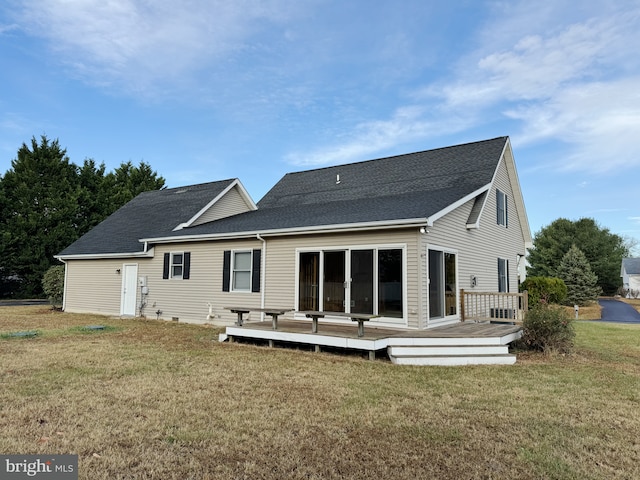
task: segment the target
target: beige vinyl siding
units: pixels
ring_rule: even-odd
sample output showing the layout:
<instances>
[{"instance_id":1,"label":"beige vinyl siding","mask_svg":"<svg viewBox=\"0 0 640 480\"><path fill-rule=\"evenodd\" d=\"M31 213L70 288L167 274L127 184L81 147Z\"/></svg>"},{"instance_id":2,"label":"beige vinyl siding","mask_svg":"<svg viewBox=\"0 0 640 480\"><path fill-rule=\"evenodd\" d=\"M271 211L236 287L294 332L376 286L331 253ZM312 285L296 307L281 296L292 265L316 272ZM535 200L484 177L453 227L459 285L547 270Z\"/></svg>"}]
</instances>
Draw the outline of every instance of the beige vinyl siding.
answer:
<instances>
[{"instance_id":1,"label":"beige vinyl siding","mask_svg":"<svg viewBox=\"0 0 640 480\"><path fill-rule=\"evenodd\" d=\"M245 200L239 192L237 186L236 186L230 190L197 219L193 224L193 226L202 224L249 211L250 209Z\"/></svg>"},{"instance_id":2,"label":"beige vinyl siding","mask_svg":"<svg viewBox=\"0 0 640 480\"><path fill-rule=\"evenodd\" d=\"M262 242L255 240L245 240L232 242L203 242L155 246L154 257L149 259L89 260L71 260L67 262L67 279L65 299L65 310L71 312L89 312L116 315L120 314L122 283L122 274L117 274L115 270L123 268L123 264L138 264L138 277L146 277L148 292L145 299L146 305L141 313L148 318L159 318L169 320L175 317L182 321L194 323L207 323L230 324L235 321L236 315L223 308L227 306L261 307L261 293L239 292L222 292L223 253L225 250L262 249ZM164 253L191 252L190 279L163 279ZM209 309L208 303L212 304L214 318L208 319ZM140 305L140 291L137 291L137 305Z\"/></svg>"},{"instance_id":3,"label":"beige vinyl siding","mask_svg":"<svg viewBox=\"0 0 640 480\"><path fill-rule=\"evenodd\" d=\"M467 229L466 224L474 204L472 200L436 221L427 234L423 235L422 240L425 250L431 246L456 250L458 254L458 289L471 289L471 276L476 276L477 284L473 291L498 291L498 271L497 266L498 258L509 259L509 291L518 292L517 256L526 253L520 223L514 203L514 196L505 166L504 161L501 161L496 174L493 188L489 191L486 204L479 223L479 228ZM508 227L497 224L496 188L507 194L508 200ZM422 304L422 310L428 313L427 296L425 293ZM427 281L426 267L423 273L423 282Z\"/></svg>"},{"instance_id":4,"label":"beige vinyl siding","mask_svg":"<svg viewBox=\"0 0 640 480\"><path fill-rule=\"evenodd\" d=\"M393 245L405 248L405 262L406 268L405 277L407 281L404 294L406 299L405 312L405 318L409 327L418 328L418 285L416 281L419 261L419 256L415 229L396 230L338 234L312 235L268 238L266 254L267 274L267 289L265 293L265 305L270 306L294 308L296 304L297 252L305 250L316 250L361 247L365 246L375 248L386 245Z\"/></svg>"},{"instance_id":5,"label":"beige vinyl siding","mask_svg":"<svg viewBox=\"0 0 640 480\"><path fill-rule=\"evenodd\" d=\"M352 234L308 235L266 238L266 250L260 240L215 241L182 244L178 246L160 245L155 247L154 258L139 266L139 276L146 275L149 292L144 313L148 317L155 319L157 310L162 310L160 317L169 320L173 317L178 317L180 321L229 325L236 321L236 315L223 308L230 306L259 308L262 304L262 297L264 292L264 307L295 308L297 251L301 249L322 249L340 247L395 245L406 247L406 274L407 282L405 296L407 300L405 316L410 327L418 328L418 314L417 310L418 292L416 283L418 263L417 236L413 230L376 232ZM222 292L223 254L225 250L248 250L262 249L263 276L266 262L266 290L262 292ZM162 279L163 257L165 252L187 252L191 252L190 280ZM252 312L247 320L260 320L261 314ZM206 319L209 311L208 303L212 304L214 318ZM283 318L293 318L292 312Z\"/></svg>"},{"instance_id":6,"label":"beige vinyl siding","mask_svg":"<svg viewBox=\"0 0 640 480\"><path fill-rule=\"evenodd\" d=\"M237 316L224 308L228 306L249 307L261 307L261 292L222 292L223 256L225 250L250 250L262 248L262 242L255 240L240 240L232 242L204 242L169 245L159 245L155 247L154 258L147 264L140 268L139 275L146 275L149 292L147 296L147 305L144 312L147 317L157 318L157 311L161 311L160 318L170 320L175 317L182 321L197 323L232 324ZM164 253L190 252L190 279L163 279L163 263ZM213 318L207 319L209 312L209 302L212 306Z\"/></svg>"},{"instance_id":7,"label":"beige vinyl siding","mask_svg":"<svg viewBox=\"0 0 640 480\"><path fill-rule=\"evenodd\" d=\"M77 313L95 313L109 315L120 315L123 275L123 264L140 264L139 260L124 261L120 259L111 259L107 260L71 260L66 263L65 311ZM119 268L120 274L116 273Z\"/></svg>"}]
</instances>

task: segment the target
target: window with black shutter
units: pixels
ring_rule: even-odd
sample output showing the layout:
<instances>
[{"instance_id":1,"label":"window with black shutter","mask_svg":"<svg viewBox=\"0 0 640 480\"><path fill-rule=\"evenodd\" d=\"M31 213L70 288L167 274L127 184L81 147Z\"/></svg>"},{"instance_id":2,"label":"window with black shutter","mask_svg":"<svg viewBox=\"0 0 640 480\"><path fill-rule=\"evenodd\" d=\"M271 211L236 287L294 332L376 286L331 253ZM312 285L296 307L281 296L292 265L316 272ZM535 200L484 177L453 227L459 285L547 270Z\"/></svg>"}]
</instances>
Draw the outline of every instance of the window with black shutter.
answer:
<instances>
[{"instance_id":1,"label":"window with black shutter","mask_svg":"<svg viewBox=\"0 0 640 480\"><path fill-rule=\"evenodd\" d=\"M261 249L250 250L224 251L223 258L223 269L222 290L225 292L260 292L261 278Z\"/></svg>"},{"instance_id":2,"label":"window with black shutter","mask_svg":"<svg viewBox=\"0 0 640 480\"><path fill-rule=\"evenodd\" d=\"M185 280L190 278L190 260L191 256L190 252L173 252L169 253L165 253L163 260L163 279L183 279Z\"/></svg>"}]
</instances>

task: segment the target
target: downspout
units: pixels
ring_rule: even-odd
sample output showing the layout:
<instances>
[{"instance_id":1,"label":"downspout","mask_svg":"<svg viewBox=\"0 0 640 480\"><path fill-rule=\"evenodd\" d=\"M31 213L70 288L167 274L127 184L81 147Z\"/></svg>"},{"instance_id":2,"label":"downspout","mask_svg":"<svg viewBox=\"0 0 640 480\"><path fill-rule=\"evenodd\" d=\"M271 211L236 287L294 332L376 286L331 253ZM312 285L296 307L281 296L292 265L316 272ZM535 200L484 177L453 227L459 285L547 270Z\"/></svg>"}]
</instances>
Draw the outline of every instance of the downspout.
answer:
<instances>
[{"instance_id":1,"label":"downspout","mask_svg":"<svg viewBox=\"0 0 640 480\"><path fill-rule=\"evenodd\" d=\"M62 311L66 310L66 296L68 282L67 281L68 266L67 262L59 258L58 259L59 261L63 263L65 268L64 279L63 294Z\"/></svg>"},{"instance_id":2,"label":"downspout","mask_svg":"<svg viewBox=\"0 0 640 480\"><path fill-rule=\"evenodd\" d=\"M266 285L265 281L266 275L266 267L267 247L267 243L265 239L257 232L256 236L258 240L262 241L263 245L262 253L261 258L261 280L260 278L261 286L261 308L264 309L265 307L265 295ZM261 321L265 321L265 316L264 311L261 315Z\"/></svg>"}]
</instances>

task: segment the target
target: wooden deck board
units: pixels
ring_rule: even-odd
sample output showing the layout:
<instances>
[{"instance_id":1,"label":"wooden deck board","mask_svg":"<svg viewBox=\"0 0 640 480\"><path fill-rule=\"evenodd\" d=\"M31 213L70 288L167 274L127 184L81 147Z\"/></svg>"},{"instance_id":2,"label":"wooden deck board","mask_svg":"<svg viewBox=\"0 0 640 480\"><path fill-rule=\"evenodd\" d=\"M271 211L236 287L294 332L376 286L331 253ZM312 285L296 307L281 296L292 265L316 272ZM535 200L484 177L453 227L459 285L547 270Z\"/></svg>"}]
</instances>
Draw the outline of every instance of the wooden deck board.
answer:
<instances>
[{"instance_id":1,"label":"wooden deck board","mask_svg":"<svg viewBox=\"0 0 640 480\"><path fill-rule=\"evenodd\" d=\"M424 330L412 330L385 328L366 325L364 332L364 336L359 338L366 340L375 340L392 337L409 338L476 338L505 336L521 330L521 326L499 324L479 323L458 323ZM357 338L357 326L319 322L317 334L311 333L311 321L295 320L280 320L278 324L278 331L301 334L345 337L350 338ZM245 322L243 328L248 329L273 331L271 321Z\"/></svg>"},{"instance_id":2,"label":"wooden deck board","mask_svg":"<svg viewBox=\"0 0 640 480\"><path fill-rule=\"evenodd\" d=\"M349 338L368 340L375 340L392 336L399 333L401 330L365 326L364 336L358 338L357 325L346 325L331 323L324 323L320 320L318 326L318 333L311 333L311 320L306 321L302 320L279 320L277 330L282 332L323 336L335 336ZM264 330L273 331L271 321L255 322L245 322L243 328L258 330Z\"/></svg>"}]
</instances>

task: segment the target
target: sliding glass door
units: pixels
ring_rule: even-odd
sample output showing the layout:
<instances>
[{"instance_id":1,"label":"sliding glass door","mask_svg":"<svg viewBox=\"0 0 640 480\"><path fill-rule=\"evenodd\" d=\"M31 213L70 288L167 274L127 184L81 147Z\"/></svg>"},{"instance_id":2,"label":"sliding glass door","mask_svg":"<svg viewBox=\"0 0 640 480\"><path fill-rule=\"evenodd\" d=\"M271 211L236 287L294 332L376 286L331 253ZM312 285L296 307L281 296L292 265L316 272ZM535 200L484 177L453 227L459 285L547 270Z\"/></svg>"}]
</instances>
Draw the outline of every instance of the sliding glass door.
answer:
<instances>
[{"instance_id":1,"label":"sliding glass door","mask_svg":"<svg viewBox=\"0 0 640 480\"><path fill-rule=\"evenodd\" d=\"M351 311L359 313L373 314L374 310L374 263L373 250L351 250L351 299L350 303Z\"/></svg>"},{"instance_id":2,"label":"sliding glass door","mask_svg":"<svg viewBox=\"0 0 640 480\"><path fill-rule=\"evenodd\" d=\"M457 278L457 262L455 253L432 249L428 250L429 296L429 316L431 319L457 315L458 311Z\"/></svg>"},{"instance_id":3,"label":"sliding glass door","mask_svg":"<svg viewBox=\"0 0 640 480\"><path fill-rule=\"evenodd\" d=\"M330 312L345 312L345 272L346 268L345 261L345 251L329 251L324 253L323 270L323 311Z\"/></svg>"},{"instance_id":4,"label":"sliding glass door","mask_svg":"<svg viewBox=\"0 0 640 480\"><path fill-rule=\"evenodd\" d=\"M319 252L306 252L300 254L299 271L299 310L316 311L320 309L319 297L319 260L320 256Z\"/></svg>"},{"instance_id":5,"label":"sliding glass door","mask_svg":"<svg viewBox=\"0 0 640 480\"><path fill-rule=\"evenodd\" d=\"M364 313L400 319L404 318L404 257L402 248L353 248L355 249L325 250L299 253L298 308L302 310L317 310L331 312Z\"/></svg>"}]
</instances>

